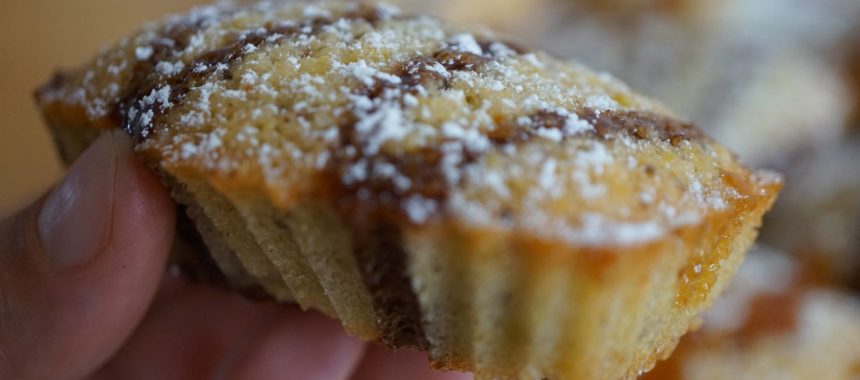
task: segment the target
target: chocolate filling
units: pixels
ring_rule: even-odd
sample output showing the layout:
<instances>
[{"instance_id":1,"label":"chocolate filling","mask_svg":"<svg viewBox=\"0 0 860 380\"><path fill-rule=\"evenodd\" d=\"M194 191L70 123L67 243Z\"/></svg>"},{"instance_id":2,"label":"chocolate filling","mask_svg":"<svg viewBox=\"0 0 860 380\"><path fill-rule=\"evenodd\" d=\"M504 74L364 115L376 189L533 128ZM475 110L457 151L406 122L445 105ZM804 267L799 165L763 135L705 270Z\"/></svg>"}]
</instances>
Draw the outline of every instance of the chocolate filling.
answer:
<instances>
[{"instance_id":1,"label":"chocolate filling","mask_svg":"<svg viewBox=\"0 0 860 380\"><path fill-rule=\"evenodd\" d=\"M149 58L137 61L133 70L132 78L114 109L113 113L128 133L138 142L145 140L153 130L162 123L167 110L162 102L145 100L161 88L169 88L169 104L176 104L182 101L192 89L201 85L214 74L220 74L225 81L231 78L233 66L249 52L266 44L275 44L300 34L311 35L317 34L326 26L334 24L338 19L315 17L296 23L268 23L259 29L245 31L233 37L233 41L222 48L205 53L183 67L181 71L166 78L157 72L156 67L159 62L170 62L176 54L187 47L192 35L208 26L201 21L194 23L182 23L165 26L163 37L156 39L152 46L153 52ZM347 14L339 19L362 20L374 25L391 18L377 7L362 5L358 9Z\"/></svg>"},{"instance_id":2,"label":"chocolate filling","mask_svg":"<svg viewBox=\"0 0 860 380\"><path fill-rule=\"evenodd\" d=\"M208 52L195 59L178 73L167 78L162 78L154 69L156 62L163 62L176 51L184 49L186 43L181 37L187 40L194 28L184 28L180 38L167 40L177 42L165 44L156 43L153 47L154 52L149 59L140 61L135 66L130 85L126 87L126 94L117 105L117 114L121 117L123 128L138 142L143 141L150 134L152 129L161 124L166 112L161 102L144 102L146 97L161 88L169 88L169 102L175 104L182 101L192 89L201 85L213 74L220 74L222 79L229 80L232 74L230 69L249 52L265 44L275 43L294 36L310 28L310 34L318 33L322 26L332 24L332 20L316 18L301 24L267 24L262 29L245 32L234 37L234 41L222 48Z\"/></svg>"},{"instance_id":3,"label":"chocolate filling","mask_svg":"<svg viewBox=\"0 0 860 380\"><path fill-rule=\"evenodd\" d=\"M361 141L357 139L351 124L342 128L340 147L333 149L329 167L324 178L328 183L337 211L350 228L354 252L360 267L363 281L370 294L380 330L380 338L383 343L393 348L408 346L423 349L428 346L422 325L420 307L407 272L407 257L403 247L401 226L409 219L402 213L401 202L406 194L441 200L446 196L446 184L438 169L439 152L433 149L426 149L423 153L397 157L381 154L364 157ZM360 159L367 159L369 170L381 165L394 165L413 181L406 193L398 191L393 180L386 178L376 178L349 184L340 180Z\"/></svg>"},{"instance_id":4,"label":"chocolate filling","mask_svg":"<svg viewBox=\"0 0 860 380\"><path fill-rule=\"evenodd\" d=\"M639 140L649 139L668 142L676 147L684 141L700 140L706 138L702 131L693 124L655 113L643 111L602 111L584 110L578 112L577 116L593 125L594 131L583 132L585 136L589 135L604 139L609 139L617 135L626 135ZM528 116L530 123L524 127L519 125L514 119L500 123L495 130L488 132L488 137L496 144L524 143L534 137L537 130L542 129L563 129L567 122L567 117L554 111L540 110Z\"/></svg>"},{"instance_id":5,"label":"chocolate filling","mask_svg":"<svg viewBox=\"0 0 860 380\"><path fill-rule=\"evenodd\" d=\"M392 348L411 347L422 349L428 348L428 343L422 326L420 306L407 273L407 256L404 250L400 227L392 223L377 220L353 225L353 234L354 252L362 271L364 283L372 297L373 306L378 315L377 319L381 342Z\"/></svg>"},{"instance_id":6,"label":"chocolate filling","mask_svg":"<svg viewBox=\"0 0 860 380\"><path fill-rule=\"evenodd\" d=\"M669 142L673 146L678 146L681 142L704 139L705 135L693 124L654 113L642 111L601 111L586 110L578 112L578 117L587 121L595 127L593 131L584 132L583 136L591 135L603 139L609 139L617 135L626 135L640 140L649 139ZM535 132L540 129L561 129L565 127L568 118L554 111L540 110L528 116L530 123L524 127L520 125L514 120L503 121L493 130L487 133L491 141L496 144L512 144L525 143L535 136Z\"/></svg>"},{"instance_id":7,"label":"chocolate filling","mask_svg":"<svg viewBox=\"0 0 860 380\"><path fill-rule=\"evenodd\" d=\"M177 206L176 221L176 239L181 241L181 249L175 250L171 258L172 263L178 266L182 274L189 278L222 285L226 285L227 281L210 255L206 254L207 251L206 246L200 234L186 212L186 206L180 204Z\"/></svg>"},{"instance_id":8,"label":"chocolate filling","mask_svg":"<svg viewBox=\"0 0 860 380\"><path fill-rule=\"evenodd\" d=\"M178 203L177 208L176 231L174 247L171 253L170 264L176 266L182 276L193 281L202 282L222 288L232 288L229 281L221 271L215 261L210 254L201 234L189 216L186 211L187 206ZM234 290L241 292L244 296L254 299L272 299L260 285L236 288Z\"/></svg>"},{"instance_id":9,"label":"chocolate filling","mask_svg":"<svg viewBox=\"0 0 860 380\"><path fill-rule=\"evenodd\" d=\"M666 141L673 146L677 146L684 141L703 139L705 136L701 130L691 123L650 112L634 111L609 111L595 112L583 112L579 116L594 125L597 136L601 138L607 138L613 134L622 133L640 140L648 139Z\"/></svg>"},{"instance_id":10,"label":"chocolate filling","mask_svg":"<svg viewBox=\"0 0 860 380\"><path fill-rule=\"evenodd\" d=\"M403 247L401 226L411 225L409 217L403 212L402 202L412 196L442 204L448 196L448 188L440 163L443 153L434 147L427 147L407 154L395 155L383 152L372 154L365 153L363 142L356 133L355 126L359 116L353 116L341 126L341 143L332 150L330 164L326 176L339 213L350 227L356 257L361 266L363 280L370 294L378 320L382 342L391 347L409 346L423 349L428 346L422 325L420 307L407 274L407 257ZM373 85L360 88L355 92L373 99L381 98L388 89L397 89L401 97L393 100L402 103L404 95L418 92L420 87L429 92L451 87L449 79L429 67L437 63L452 71L463 70L477 70L494 57L485 50L481 55L445 49L430 56L420 56L398 66L394 72L402 80L396 84L386 81L377 81ZM341 180L360 161L364 161L370 173L380 166L393 166L411 182L407 189L399 189L394 179L374 177L348 184ZM478 159L477 153L463 149L460 165L464 166ZM485 42L484 46L490 46L493 42Z\"/></svg>"}]
</instances>

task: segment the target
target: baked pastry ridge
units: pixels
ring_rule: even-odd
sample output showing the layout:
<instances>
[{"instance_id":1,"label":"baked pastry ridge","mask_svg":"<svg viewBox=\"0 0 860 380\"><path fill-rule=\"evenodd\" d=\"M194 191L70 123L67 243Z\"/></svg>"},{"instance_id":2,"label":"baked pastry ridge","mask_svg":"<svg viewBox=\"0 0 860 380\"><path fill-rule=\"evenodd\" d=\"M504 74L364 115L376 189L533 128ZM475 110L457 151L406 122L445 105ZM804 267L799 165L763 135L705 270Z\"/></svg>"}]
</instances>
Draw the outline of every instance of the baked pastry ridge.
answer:
<instances>
[{"instance_id":1,"label":"baked pastry ridge","mask_svg":"<svg viewBox=\"0 0 860 380\"><path fill-rule=\"evenodd\" d=\"M821 282L821 273L791 259L786 253L759 246L751 251L731 284L713 307L705 313L705 321L702 328L684 337L676 350L668 360L657 364L654 370L641 377L642 380L707 379L752 379L769 378L806 379L814 378L841 379L857 378L860 353L860 304L854 295Z\"/></svg>"},{"instance_id":2,"label":"baked pastry ridge","mask_svg":"<svg viewBox=\"0 0 860 380\"><path fill-rule=\"evenodd\" d=\"M395 347L411 346L426 350L437 368L473 370L479 378L630 378L650 368L656 359L666 356L730 278L782 184L777 174L746 169L731 153L657 103L636 94L614 78L516 46L488 31L466 29L426 16L406 16L390 6L343 3L267 3L203 7L150 26L107 49L82 69L61 73L37 92L38 102L66 160L72 160L99 131L121 126L135 139L137 155L160 174L195 225L217 266L236 288L259 286L268 295L337 317L351 334Z\"/></svg>"}]
</instances>

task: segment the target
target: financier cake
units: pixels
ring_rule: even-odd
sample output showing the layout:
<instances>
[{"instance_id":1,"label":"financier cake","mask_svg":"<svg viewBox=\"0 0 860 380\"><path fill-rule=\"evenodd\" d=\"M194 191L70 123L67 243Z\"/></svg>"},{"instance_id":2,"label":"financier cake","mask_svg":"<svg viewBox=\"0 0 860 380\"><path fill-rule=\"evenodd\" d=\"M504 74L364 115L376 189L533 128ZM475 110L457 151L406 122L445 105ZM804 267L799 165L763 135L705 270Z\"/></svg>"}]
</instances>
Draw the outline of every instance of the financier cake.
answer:
<instances>
[{"instance_id":1,"label":"financier cake","mask_svg":"<svg viewBox=\"0 0 860 380\"><path fill-rule=\"evenodd\" d=\"M413 347L426 351L436 368L474 371L478 379L631 379L671 352L680 336L694 326L739 265L782 183L777 175L747 169L727 150L655 102L634 93L612 77L517 46L490 32L461 27L426 16L408 16L389 6L330 3L266 3L204 7L150 26L105 50L83 68L58 74L37 92L38 102L67 162L73 160L99 132L121 127L134 138L136 154L160 175L193 224L182 231L200 234L212 261L235 288L259 288L265 295L339 318L348 333L395 348Z\"/></svg>"}]
</instances>

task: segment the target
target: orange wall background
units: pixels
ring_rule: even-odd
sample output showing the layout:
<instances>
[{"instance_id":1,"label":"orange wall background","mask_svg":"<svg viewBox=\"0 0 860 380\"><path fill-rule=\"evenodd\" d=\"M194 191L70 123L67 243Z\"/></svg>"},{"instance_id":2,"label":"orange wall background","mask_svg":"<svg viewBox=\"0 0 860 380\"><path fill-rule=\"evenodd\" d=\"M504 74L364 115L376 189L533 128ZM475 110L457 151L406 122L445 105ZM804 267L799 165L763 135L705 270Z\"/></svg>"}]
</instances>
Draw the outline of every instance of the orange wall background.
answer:
<instances>
[{"instance_id":1,"label":"orange wall background","mask_svg":"<svg viewBox=\"0 0 860 380\"><path fill-rule=\"evenodd\" d=\"M91 57L103 46L134 30L145 21L158 19L165 14L186 9L203 0L140 0L136 1L116 0L0 0L0 114L2 118L0 122L0 219L43 194L59 177L63 170L53 150L53 143L37 112L31 96L33 89L48 79L56 68L74 66L82 63Z\"/></svg>"}]
</instances>

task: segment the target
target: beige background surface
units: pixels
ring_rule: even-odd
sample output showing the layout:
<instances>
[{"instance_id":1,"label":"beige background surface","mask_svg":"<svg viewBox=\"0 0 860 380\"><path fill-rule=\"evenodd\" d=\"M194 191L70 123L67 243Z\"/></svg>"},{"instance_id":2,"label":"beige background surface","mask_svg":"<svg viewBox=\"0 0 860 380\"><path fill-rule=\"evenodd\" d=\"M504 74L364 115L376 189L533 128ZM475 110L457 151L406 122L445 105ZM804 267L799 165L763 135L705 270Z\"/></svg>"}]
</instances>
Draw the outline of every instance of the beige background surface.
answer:
<instances>
[{"instance_id":1,"label":"beige background surface","mask_svg":"<svg viewBox=\"0 0 860 380\"><path fill-rule=\"evenodd\" d=\"M53 143L37 112L32 99L33 89L48 79L56 68L73 66L84 62L105 45L134 30L144 21L156 19L167 13L187 9L202 0L133 0L0 0L0 113L3 117L0 123L0 217L7 215L40 195L59 178L63 170L53 150Z\"/></svg>"}]
</instances>

